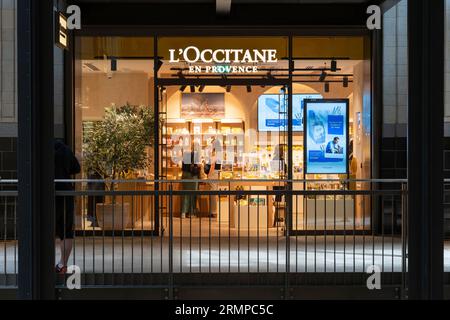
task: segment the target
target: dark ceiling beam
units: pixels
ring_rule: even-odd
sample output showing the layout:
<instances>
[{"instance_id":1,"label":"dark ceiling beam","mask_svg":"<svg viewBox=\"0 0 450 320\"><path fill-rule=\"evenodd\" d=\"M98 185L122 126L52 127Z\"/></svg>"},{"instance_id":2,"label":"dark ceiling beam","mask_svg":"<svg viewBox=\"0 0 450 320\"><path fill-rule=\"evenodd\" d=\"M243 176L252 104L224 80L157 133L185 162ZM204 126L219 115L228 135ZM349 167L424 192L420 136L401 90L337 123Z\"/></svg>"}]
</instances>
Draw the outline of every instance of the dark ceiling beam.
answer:
<instances>
[{"instance_id":1,"label":"dark ceiling beam","mask_svg":"<svg viewBox=\"0 0 450 320\"><path fill-rule=\"evenodd\" d=\"M325 4L259 4L257 8L257 14L255 14L255 5L238 3L233 2L232 9L226 19L216 14L216 8L215 3L204 3L200 4L182 3L175 5L171 3L160 4L128 3L90 3L80 2L83 29L98 26L137 26L141 28L145 26L164 26L164 31L170 26L182 26L187 28L191 26L201 26L207 33L207 26L223 26L228 28L232 26L252 27L259 26L275 26L279 27L288 26L330 26L365 26L367 18L367 3ZM182 28L176 28L179 32L183 32Z\"/></svg>"}]
</instances>

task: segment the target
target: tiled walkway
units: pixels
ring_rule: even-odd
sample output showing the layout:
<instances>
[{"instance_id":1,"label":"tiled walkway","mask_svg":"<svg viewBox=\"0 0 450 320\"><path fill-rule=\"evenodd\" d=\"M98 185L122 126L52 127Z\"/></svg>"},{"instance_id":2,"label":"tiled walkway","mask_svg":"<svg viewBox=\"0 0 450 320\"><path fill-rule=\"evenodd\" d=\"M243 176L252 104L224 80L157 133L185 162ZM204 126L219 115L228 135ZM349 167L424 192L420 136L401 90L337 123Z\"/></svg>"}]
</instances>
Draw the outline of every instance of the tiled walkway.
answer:
<instances>
[{"instance_id":1,"label":"tiled walkway","mask_svg":"<svg viewBox=\"0 0 450 320\"><path fill-rule=\"evenodd\" d=\"M290 244L286 243L285 238L273 236L260 238L234 237L229 238L224 236L219 239L218 237L174 238L173 245L172 259L170 259L169 241L168 237L129 237L125 238L115 237L77 238L74 250L69 263L78 265L84 273L153 273L168 272L172 262L174 272L284 272L287 264L291 272L364 272L369 265L378 265L385 272L402 270L402 254L401 243L398 238L384 238L368 236L335 236L319 237L307 236L291 237ZM11 274L17 272L17 242L0 242L0 274ZM445 271L450 272L450 242L446 242L444 250ZM59 256L59 248L56 255Z\"/></svg>"}]
</instances>

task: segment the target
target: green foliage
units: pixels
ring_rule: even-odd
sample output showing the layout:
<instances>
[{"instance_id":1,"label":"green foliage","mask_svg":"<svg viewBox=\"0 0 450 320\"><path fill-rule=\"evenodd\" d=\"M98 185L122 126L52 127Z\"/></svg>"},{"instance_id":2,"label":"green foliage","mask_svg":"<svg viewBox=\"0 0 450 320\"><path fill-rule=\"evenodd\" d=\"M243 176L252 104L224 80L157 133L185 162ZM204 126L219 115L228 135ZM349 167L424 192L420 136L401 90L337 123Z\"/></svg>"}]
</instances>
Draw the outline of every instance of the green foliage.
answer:
<instances>
[{"instance_id":1,"label":"green foliage","mask_svg":"<svg viewBox=\"0 0 450 320\"><path fill-rule=\"evenodd\" d=\"M153 112L150 108L134 106L128 104L121 107L114 107L106 108L103 120L95 123L91 131L87 133L86 140L84 160L85 168L89 171L95 171L104 179L118 179L125 178L127 174L135 170L143 169L148 165L148 161L146 151L146 147L151 145L153 140L154 117ZM114 184L111 184L110 188L114 188Z\"/></svg>"}]
</instances>

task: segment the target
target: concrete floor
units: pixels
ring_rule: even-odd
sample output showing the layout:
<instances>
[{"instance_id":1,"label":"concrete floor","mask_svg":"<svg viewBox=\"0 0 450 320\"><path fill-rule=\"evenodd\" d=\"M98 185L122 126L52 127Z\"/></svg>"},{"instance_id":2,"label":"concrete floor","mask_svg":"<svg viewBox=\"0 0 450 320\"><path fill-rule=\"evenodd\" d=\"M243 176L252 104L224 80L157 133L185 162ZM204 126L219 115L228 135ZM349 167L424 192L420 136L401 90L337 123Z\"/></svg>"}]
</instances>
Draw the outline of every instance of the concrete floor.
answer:
<instances>
[{"instance_id":1,"label":"concrete floor","mask_svg":"<svg viewBox=\"0 0 450 320\"><path fill-rule=\"evenodd\" d=\"M291 237L288 251L285 237L277 236L257 237L230 237L223 235L220 239L216 237L175 237L173 244L172 263L174 272L285 272L287 263L290 267L290 272L364 272L369 265L378 265L385 272L402 271L401 246L399 239L367 236L336 236L318 237L308 236ZM169 237L116 237L76 238L74 249L70 259L70 264L78 265L84 273L153 273L168 272L170 263ZM0 242L0 274L13 274L17 272L17 241ZM450 242L446 242L444 250L445 271L450 273ZM59 248L56 253L59 258ZM289 263L285 260L288 255Z\"/></svg>"}]
</instances>

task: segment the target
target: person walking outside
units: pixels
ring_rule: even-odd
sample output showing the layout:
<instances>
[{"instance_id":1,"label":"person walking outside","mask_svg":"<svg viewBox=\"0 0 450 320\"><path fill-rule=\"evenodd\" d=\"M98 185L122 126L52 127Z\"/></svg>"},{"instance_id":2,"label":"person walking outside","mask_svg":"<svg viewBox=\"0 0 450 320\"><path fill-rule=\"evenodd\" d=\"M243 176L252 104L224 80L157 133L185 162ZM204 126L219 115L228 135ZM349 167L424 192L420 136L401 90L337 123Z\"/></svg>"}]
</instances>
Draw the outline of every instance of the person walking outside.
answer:
<instances>
[{"instance_id":1,"label":"person walking outside","mask_svg":"<svg viewBox=\"0 0 450 320\"><path fill-rule=\"evenodd\" d=\"M60 248L61 256L59 261L55 268L56 273L61 274L65 274L67 271L67 263L72 251L74 235L74 200L73 196L55 196L55 230L56 236L60 241ZM70 148L62 142L55 139L54 146L55 176L55 180L66 180L71 179L71 176L80 172L81 171L80 164ZM74 185L69 182L57 182L55 185L55 190L61 191L74 190Z\"/></svg>"}]
</instances>

